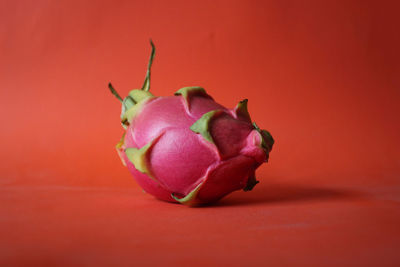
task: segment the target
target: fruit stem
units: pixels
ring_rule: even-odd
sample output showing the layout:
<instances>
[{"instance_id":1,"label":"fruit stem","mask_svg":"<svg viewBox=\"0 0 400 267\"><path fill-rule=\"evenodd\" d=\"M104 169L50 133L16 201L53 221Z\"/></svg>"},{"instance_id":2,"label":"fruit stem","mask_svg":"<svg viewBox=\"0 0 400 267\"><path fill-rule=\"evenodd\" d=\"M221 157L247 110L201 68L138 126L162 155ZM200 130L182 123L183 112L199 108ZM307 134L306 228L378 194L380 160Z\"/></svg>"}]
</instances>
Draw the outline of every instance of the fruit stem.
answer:
<instances>
[{"instance_id":1,"label":"fruit stem","mask_svg":"<svg viewBox=\"0 0 400 267\"><path fill-rule=\"evenodd\" d=\"M111 92L115 97L116 95L116 97L122 104L123 100L122 98L113 87L111 83L109 83L108 86Z\"/></svg>"},{"instance_id":2,"label":"fruit stem","mask_svg":"<svg viewBox=\"0 0 400 267\"><path fill-rule=\"evenodd\" d=\"M150 44L152 48L150 58L148 64L147 71L143 86L142 86L141 90L148 91L150 90L150 84L151 68L152 64L155 54L155 47L151 39L150 40Z\"/></svg>"}]
</instances>

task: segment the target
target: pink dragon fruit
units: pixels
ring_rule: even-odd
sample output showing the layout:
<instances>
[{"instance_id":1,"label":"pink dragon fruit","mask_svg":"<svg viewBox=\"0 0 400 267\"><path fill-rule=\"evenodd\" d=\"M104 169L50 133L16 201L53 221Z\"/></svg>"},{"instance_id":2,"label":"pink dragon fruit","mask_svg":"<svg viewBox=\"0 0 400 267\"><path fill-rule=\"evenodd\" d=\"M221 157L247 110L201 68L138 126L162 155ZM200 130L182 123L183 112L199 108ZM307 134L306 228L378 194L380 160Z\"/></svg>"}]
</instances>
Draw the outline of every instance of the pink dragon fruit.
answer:
<instances>
[{"instance_id":1,"label":"pink dragon fruit","mask_svg":"<svg viewBox=\"0 0 400 267\"><path fill-rule=\"evenodd\" d=\"M122 104L121 122L126 131L116 147L122 161L128 168L138 183L145 191L162 200L190 205L195 205L215 202L233 191L242 189L246 191L251 190L258 182L255 178L255 171L263 162L267 162L274 140L268 131L261 130L252 122L247 109L247 99L243 100L233 109L228 109L217 103L200 87L186 87L179 90L173 96L163 97L157 97L150 93L150 71L155 52L155 46L151 41L152 50L145 80L142 88L130 91L128 96L122 99L110 83L109 88Z\"/></svg>"}]
</instances>

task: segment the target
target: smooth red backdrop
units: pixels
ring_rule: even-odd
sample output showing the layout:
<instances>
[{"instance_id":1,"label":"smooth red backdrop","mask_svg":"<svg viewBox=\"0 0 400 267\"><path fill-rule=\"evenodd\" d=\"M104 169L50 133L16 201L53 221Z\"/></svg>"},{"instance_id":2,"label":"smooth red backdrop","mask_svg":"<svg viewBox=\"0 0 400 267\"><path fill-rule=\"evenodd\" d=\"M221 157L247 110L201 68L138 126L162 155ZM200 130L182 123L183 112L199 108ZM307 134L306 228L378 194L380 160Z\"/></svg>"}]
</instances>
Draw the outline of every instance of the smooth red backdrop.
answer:
<instances>
[{"instance_id":1,"label":"smooth red backdrop","mask_svg":"<svg viewBox=\"0 0 400 267\"><path fill-rule=\"evenodd\" d=\"M1 122L0 179L0 263L4 266L99 266L103 265L140 266L150 265L237 266L400 266L400 147L399 143L400 63L399 5L397 1L53 1L4 1L0 2L0 118ZM153 39L157 49L152 75L152 92L157 95L170 95L182 86L201 85L221 104L232 107L243 98L248 98L250 114L257 123L270 131L277 141L268 163L257 172L260 183L251 193L235 192L217 205L203 208L193 208L161 202L143 193L120 162L114 148L123 131L119 123L120 105L106 87L110 80L122 95L142 85L150 51L149 38Z\"/></svg>"}]
</instances>

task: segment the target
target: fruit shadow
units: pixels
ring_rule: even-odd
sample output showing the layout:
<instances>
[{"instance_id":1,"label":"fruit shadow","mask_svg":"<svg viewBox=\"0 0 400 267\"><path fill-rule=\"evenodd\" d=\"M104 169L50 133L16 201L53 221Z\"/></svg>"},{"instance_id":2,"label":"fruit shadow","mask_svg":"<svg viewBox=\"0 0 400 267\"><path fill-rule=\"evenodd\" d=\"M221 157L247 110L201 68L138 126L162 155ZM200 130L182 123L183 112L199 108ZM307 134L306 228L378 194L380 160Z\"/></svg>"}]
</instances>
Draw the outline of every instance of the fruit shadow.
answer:
<instances>
[{"instance_id":1,"label":"fruit shadow","mask_svg":"<svg viewBox=\"0 0 400 267\"><path fill-rule=\"evenodd\" d=\"M349 189L321 187L300 185L280 184L271 184L252 192L243 192L230 195L217 202L210 206L216 207L249 205L272 204L290 202L315 202L341 200L361 198L365 198L366 194L362 192Z\"/></svg>"}]
</instances>

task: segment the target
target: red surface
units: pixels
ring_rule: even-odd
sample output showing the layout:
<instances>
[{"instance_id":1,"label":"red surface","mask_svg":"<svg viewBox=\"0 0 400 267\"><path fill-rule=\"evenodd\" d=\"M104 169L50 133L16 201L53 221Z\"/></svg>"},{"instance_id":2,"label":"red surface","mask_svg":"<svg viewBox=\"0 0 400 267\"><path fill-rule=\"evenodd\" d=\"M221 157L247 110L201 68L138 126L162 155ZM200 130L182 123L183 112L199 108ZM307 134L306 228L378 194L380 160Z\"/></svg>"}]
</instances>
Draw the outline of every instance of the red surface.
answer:
<instances>
[{"instance_id":1,"label":"red surface","mask_svg":"<svg viewBox=\"0 0 400 267\"><path fill-rule=\"evenodd\" d=\"M78 266L125 265L258 266L400 266L400 151L399 138L400 62L399 7L395 1L72 1L0 1L0 117L1 121L0 218L0 262L2 266ZM201 85L221 104L232 107L243 98L248 98L251 116L260 126L269 130L277 141L268 163L256 173L260 183L252 192L235 192L214 207L193 208L161 202L143 193L120 162L114 148L122 133L119 123L120 105L106 88L109 81L124 95L131 89L141 87L150 50L148 38L154 39L157 49L152 78L152 93L167 96L184 86Z\"/></svg>"}]
</instances>

